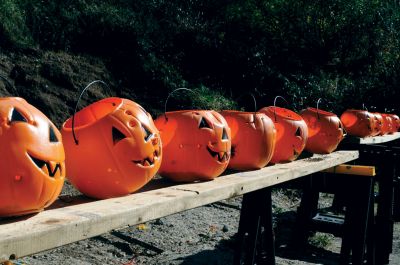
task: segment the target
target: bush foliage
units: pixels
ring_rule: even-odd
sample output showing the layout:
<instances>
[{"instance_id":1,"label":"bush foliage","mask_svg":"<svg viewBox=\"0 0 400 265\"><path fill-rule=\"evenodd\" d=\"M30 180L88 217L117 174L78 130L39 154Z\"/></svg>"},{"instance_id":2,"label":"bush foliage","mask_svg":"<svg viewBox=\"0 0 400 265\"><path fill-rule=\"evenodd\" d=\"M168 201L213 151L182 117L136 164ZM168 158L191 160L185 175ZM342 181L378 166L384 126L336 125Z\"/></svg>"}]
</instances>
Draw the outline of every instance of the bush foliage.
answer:
<instances>
[{"instance_id":1,"label":"bush foliage","mask_svg":"<svg viewBox=\"0 0 400 265\"><path fill-rule=\"evenodd\" d=\"M275 95L283 95L297 109L314 104L320 96L330 103L325 108L339 112L348 107L361 108L363 103L380 111L396 109L399 113L400 51L400 6L397 1L359 0L251 0L247 1L227 0L213 1L207 0L171 1L159 0L148 1L118 0L97 1L93 0L3 0L0 4L0 36L2 46L23 48L34 46L47 50L66 51L81 54L86 53L106 59L109 68L124 87L131 87L138 97L161 106L162 101L171 90L184 86L195 88L206 95L192 104L218 108L233 107L230 100L248 92L257 94L259 105L270 105ZM216 95L227 98L223 100L211 100Z\"/></svg>"}]
</instances>

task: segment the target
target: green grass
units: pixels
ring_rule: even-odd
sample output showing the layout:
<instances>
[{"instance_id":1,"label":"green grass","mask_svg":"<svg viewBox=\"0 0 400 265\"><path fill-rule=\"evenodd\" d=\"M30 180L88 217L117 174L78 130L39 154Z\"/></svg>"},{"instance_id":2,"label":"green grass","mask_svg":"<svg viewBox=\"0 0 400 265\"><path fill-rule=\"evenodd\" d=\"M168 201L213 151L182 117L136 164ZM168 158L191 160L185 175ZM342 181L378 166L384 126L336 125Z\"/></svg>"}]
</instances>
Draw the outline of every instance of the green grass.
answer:
<instances>
[{"instance_id":1,"label":"green grass","mask_svg":"<svg viewBox=\"0 0 400 265\"><path fill-rule=\"evenodd\" d=\"M325 248L331 245L332 242L334 237L333 235L324 233L317 232L316 234L312 236L309 240L310 245L311 245L318 248Z\"/></svg>"}]
</instances>

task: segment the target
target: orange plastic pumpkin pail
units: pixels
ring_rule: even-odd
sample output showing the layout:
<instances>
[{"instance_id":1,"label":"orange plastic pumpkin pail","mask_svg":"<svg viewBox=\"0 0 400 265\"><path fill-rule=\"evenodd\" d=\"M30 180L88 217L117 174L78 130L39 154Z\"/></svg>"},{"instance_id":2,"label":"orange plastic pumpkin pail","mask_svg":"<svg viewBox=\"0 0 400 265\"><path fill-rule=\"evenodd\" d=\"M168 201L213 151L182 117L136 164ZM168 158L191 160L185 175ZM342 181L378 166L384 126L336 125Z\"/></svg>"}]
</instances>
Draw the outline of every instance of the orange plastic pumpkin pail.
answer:
<instances>
[{"instance_id":1,"label":"orange plastic pumpkin pail","mask_svg":"<svg viewBox=\"0 0 400 265\"><path fill-rule=\"evenodd\" d=\"M381 115L383 120L382 121L382 126L380 135L390 134L394 133L393 124L393 119L391 115L382 113Z\"/></svg>"},{"instance_id":2,"label":"orange plastic pumpkin pail","mask_svg":"<svg viewBox=\"0 0 400 265\"><path fill-rule=\"evenodd\" d=\"M400 119L398 115L394 114L387 114L391 116L392 120L392 128L393 132L397 132L400 131Z\"/></svg>"},{"instance_id":3,"label":"orange plastic pumpkin pail","mask_svg":"<svg viewBox=\"0 0 400 265\"><path fill-rule=\"evenodd\" d=\"M0 98L0 121L1 125L0 132L1 159L0 160L0 186L2 190L0 193L0 216L17 216L41 211L55 201L62 189L64 183L65 173L65 155L60 133L54 125L44 114L21 98L15 97L9 97L7 98Z\"/></svg>"},{"instance_id":4,"label":"orange plastic pumpkin pail","mask_svg":"<svg viewBox=\"0 0 400 265\"><path fill-rule=\"evenodd\" d=\"M333 152L337 147L343 138L344 134L341 121L336 114L318 109L314 108L308 108L301 111L300 114L305 121L308 127L308 137L305 149L309 152L319 154L327 154Z\"/></svg>"},{"instance_id":5,"label":"orange plastic pumpkin pail","mask_svg":"<svg viewBox=\"0 0 400 265\"><path fill-rule=\"evenodd\" d=\"M270 107L265 107L259 110L259 112L266 114L274 123L277 132L276 137L276 143L274 152L270 163L274 163L289 162L295 160L301 153L304 150L308 136L308 129L306 124L302 117L296 113L292 111L287 109L274 106L268 106Z\"/></svg>"},{"instance_id":6,"label":"orange plastic pumpkin pail","mask_svg":"<svg viewBox=\"0 0 400 265\"><path fill-rule=\"evenodd\" d=\"M152 117L139 104L127 99L111 97L96 102L86 107L67 120L62 127L62 132L66 155L66 164L68 171L68 179L78 190L89 197L98 198L108 198L126 195L139 189L151 180L158 170L161 164L162 154L162 148L159 133L153 122Z\"/></svg>"},{"instance_id":7,"label":"orange plastic pumpkin pail","mask_svg":"<svg viewBox=\"0 0 400 265\"><path fill-rule=\"evenodd\" d=\"M167 112L167 119L163 116L158 117L155 121L156 126L159 130L163 144L164 157L162 163L159 174L171 180L179 182L188 182L198 180L210 180L219 176L227 167L230 159L231 143L231 131L226 121L223 116L216 112L211 110L185 110L181 111Z\"/></svg>"},{"instance_id":8,"label":"orange plastic pumpkin pail","mask_svg":"<svg viewBox=\"0 0 400 265\"><path fill-rule=\"evenodd\" d=\"M340 119L347 133L347 134L363 138L366 137L371 136L376 133L375 118L372 114L365 110L361 110L349 109L344 112L341 116Z\"/></svg>"},{"instance_id":9,"label":"orange plastic pumpkin pail","mask_svg":"<svg viewBox=\"0 0 400 265\"><path fill-rule=\"evenodd\" d=\"M262 113L235 111L227 110L221 112L231 130L232 137L231 139L232 143L231 156L228 167L231 169L240 170L244 170L259 169L267 165L271 160L275 147L276 130L273 122L269 117Z\"/></svg>"},{"instance_id":10,"label":"orange plastic pumpkin pail","mask_svg":"<svg viewBox=\"0 0 400 265\"><path fill-rule=\"evenodd\" d=\"M212 110L186 110L166 112L168 99L174 92L181 90L194 91L184 88L179 88L170 93L165 103L165 114L156 118L155 123L160 132L161 138L163 142L163 160L159 172L159 174L173 181L180 182L188 182L200 180L211 180L219 176L227 168L231 154L231 131L226 121L222 115Z\"/></svg>"},{"instance_id":11,"label":"orange plastic pumpkin pail","mask_svg":"<svg viewBox=\"0 0 400 265\"><path fill-rule=\"evenodd\" d=\"M374 124L372 136L382 135L386 134L386 133L382 131L383 123L384 122L383 119L382 115L379 113L372 113L372 114L374 118Z\"/></svg>"}]
</instances>

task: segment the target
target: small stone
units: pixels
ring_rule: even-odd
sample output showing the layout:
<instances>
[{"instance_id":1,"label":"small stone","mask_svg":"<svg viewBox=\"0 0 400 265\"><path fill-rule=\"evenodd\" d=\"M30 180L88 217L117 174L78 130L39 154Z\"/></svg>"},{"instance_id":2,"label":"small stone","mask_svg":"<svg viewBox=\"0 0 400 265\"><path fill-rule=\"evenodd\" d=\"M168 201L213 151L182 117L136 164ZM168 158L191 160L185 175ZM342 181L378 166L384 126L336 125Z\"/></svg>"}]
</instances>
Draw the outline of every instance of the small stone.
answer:
<instances>
[{"instance_id":1,"label":"small stone","mask_svg":"<svg viewBox=\"0 0 400 265\"><path fill-rule=\"evenodd\" d=\"M223 225L222 231L224 232L228 232L229 230L228 226L227 225Z\"/></svg>"},{"instance_id":2,"label":"small stone","mask_svg":"<svg viewBox=\"0 0 400 265\"><path fill-rule=\"evenodd\" d=\"M161 219L157 219L154 224L157 225L164 225L164 223Z\"/></svg>"}]
</instances>

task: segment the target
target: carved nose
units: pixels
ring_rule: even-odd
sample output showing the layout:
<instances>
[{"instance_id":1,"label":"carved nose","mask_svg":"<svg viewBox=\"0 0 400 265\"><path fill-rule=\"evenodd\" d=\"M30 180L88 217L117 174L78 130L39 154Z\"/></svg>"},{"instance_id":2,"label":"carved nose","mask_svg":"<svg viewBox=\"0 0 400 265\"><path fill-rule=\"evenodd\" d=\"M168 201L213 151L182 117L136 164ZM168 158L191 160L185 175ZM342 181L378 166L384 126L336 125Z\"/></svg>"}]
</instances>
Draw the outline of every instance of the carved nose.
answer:
<instances>
[{"instance_id":1,"label":"carved nose","mask_svg":"<svg viewBox=\"0 0 400 265\"><path fill-rule=\"evenodd\" d=\"M53 127L50 124L49 126L49 141L52 142L59 142L58 138L57 137L55 132L54 131Z\"/></svg>"},{"instance_id":2,"label":"carved nose","mask_svg":"<svg viewBox=\"0 0 400 265\"><path fill-rule=\"evenodd\" d=\"M228 140L229 139L226 131L224 127L223 129L222 136L222 140Z\"/></svg>"},{"instance_id":3,"label":"carved nose","mask_svg":"<svg viewBox=\"0 0 400 265\"><path fill-rule=\"evenodd\" d=\"M299 126L296 131L295 136L300 136L301 138L301 130Z\"/></svg>"}]
</instances>

